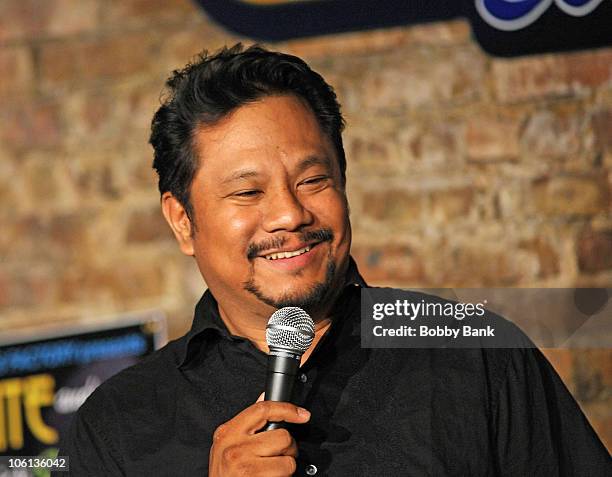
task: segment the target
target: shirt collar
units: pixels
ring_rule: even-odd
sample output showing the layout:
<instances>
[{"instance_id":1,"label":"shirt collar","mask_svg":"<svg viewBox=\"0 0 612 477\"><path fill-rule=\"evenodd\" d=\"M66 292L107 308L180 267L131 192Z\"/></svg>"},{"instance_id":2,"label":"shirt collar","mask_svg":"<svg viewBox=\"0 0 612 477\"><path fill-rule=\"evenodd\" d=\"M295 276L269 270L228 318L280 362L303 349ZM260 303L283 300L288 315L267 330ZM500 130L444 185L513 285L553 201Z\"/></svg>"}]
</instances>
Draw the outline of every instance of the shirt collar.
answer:
<instances>
[{"instance_id":1,"label":"shirt collar","mask_svg":"<svg viewBox=\"0 0 612 477\"><path fill-rule=\"evenodd\" d=\"M179 359L177 367L180 367L186 364L190 356L190 351L194 348L193 343L200 337L212 332L215 332L222 336L229 338L230 334L220 315L217 302L210 290L206 291L196 305L194 314L194 318L191 329L183 339L183 344L179 351ZM366 287L367 285L359 272L356 264L351 256L349 262L344 289L348 287Z\"/></svg>"}]
</instances>

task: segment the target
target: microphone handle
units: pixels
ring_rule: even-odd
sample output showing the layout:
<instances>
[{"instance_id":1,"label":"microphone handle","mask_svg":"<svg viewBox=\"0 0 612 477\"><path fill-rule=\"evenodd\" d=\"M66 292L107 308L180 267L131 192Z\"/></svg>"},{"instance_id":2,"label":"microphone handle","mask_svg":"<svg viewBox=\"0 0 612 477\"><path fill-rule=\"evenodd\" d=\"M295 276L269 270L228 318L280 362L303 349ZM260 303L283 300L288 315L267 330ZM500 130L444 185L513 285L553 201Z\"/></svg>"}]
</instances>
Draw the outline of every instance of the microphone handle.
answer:
<instances>
[{"instance_id":1,"label":"microphone handle","mask_svg":"<svg viewBox=\"0 0 612 477\"><path fill-rule=\"evenodd\" d=\"M268 360L268 366L266 379L265 394L264 400L268 401L285 402L291 402L292 397L292 393L300 363L301 355L285 350L271 349ZM286 427L284 422L271 422L267 423L262 430L265 431Z\"/></svg>"}]
</instances>

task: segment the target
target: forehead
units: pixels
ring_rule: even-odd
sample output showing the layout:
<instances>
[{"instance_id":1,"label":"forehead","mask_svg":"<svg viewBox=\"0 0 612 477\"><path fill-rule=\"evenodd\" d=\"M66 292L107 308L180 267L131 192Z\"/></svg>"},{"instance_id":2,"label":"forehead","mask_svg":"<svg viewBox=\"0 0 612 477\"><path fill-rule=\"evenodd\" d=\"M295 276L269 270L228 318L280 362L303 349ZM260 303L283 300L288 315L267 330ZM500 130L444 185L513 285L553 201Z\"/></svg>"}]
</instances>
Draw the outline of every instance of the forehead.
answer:
<instances>
[{"instance_id":1,"label":"forehead","mask_svg":"<svg viewBox=\"0 0 612 477\"><path fill-rule=\"evenodd\" d=\"M335 158L335 151L329 138L321 129L315 116L305 102L294 96L269 96L255 102L247 104L237 109L217 123L212 126L202 126L197 129L195 135L195 150L198 155L200 169L221 173L242 165L246 162L266 163L271 166L280 160L288 165L293 160L298 161L313 155L318 155Z\"/></svg>"}]
</instances>

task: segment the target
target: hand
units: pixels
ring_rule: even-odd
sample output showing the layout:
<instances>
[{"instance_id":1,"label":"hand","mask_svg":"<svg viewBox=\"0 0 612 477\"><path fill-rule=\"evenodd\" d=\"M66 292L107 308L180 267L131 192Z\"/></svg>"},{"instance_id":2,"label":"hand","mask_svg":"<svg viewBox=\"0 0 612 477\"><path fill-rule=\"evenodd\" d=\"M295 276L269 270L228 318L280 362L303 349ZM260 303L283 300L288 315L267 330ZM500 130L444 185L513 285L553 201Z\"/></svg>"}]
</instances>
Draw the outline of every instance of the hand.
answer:
<instances>
[{"instance_id":1,"label":"hand","mask_svg":"<svg viewBox=\"0 0 612 477\"><path fill-rule=\"evenodd\" d=\"M297 445L287 429L279 429L257 433L268 421L283 421L291 423L306 423L310 417L310 412L291 403L266 401L253 404L215 430L209 460L209 477L253 476L280 477L291 476L296 470Z\"/></svg>"}]
</instances>

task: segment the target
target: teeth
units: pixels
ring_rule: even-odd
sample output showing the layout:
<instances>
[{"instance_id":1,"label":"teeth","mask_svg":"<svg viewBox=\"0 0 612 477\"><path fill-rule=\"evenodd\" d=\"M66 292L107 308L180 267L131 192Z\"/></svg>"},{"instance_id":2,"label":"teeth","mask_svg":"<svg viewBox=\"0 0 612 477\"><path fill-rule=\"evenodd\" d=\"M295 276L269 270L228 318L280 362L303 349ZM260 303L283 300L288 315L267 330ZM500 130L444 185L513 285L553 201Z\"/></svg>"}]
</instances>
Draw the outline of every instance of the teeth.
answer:
<instances>
[{"instance_id":1,"label":"teeth","mask_svg":"<svg viewBox=\"0 0 612 477\"><path fill-rule=\"evenodd\" d=\"M289 252L285 252L273 253L265 256L266 259L271 260L275 260L285 258L289 258L297 256L306 253L312 248L309 246L306 247L295 251Z\"/></svg>"}]
</instances>

